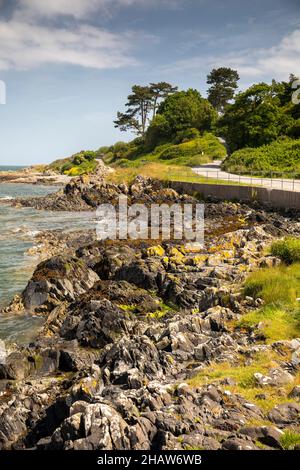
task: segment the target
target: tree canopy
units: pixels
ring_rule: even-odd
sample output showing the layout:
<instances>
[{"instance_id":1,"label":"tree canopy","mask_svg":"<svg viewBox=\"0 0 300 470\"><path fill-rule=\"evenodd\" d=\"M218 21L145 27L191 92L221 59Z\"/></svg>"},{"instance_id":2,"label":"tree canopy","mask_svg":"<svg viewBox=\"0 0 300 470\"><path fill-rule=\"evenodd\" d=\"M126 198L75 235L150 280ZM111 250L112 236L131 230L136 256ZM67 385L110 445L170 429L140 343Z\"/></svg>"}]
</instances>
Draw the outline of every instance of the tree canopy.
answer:
<instances>
[{"instance_id":1,"label":"tree canopy","mask_svg":"<svg viewBox=\"0 0 300 470\"><path fill-rule=\"evenodd\" d=\"M219 121L219 128L230 146L231 150L236 150L243 147L256 147L269 143L280 135L285 134L291 123L292 119L281 104L277 83L270 85L264 83L260 83L252 86L245 91L238 94L233 105L229 106L224 115Z\"/></svg>"},{"instance_id":2,"label":"tree canopy","mask_svg":"<svg viewBox=\"0 0 300 470\"><path fill-rule=\"evenodd\" d=\"M219 67L221 68L213 69L207 77L207 84L211 85L208 90L208 100L218 112L222 114L228 106L229 102L234 98L235 92L238 87L237 83L239 79L239 75L237 71L230 68L224 67Z\"/></svg>"},{"instance_id":3,"label":"tree canopy","mask_svg":"<svg viewBox=\"0 0 300 470\"><path fill-rule=\"evenodd\" d=\"M177 92L167 97L161 104L158 109L158 114L162 116L168 124L171 135L175 135L179 131L190 128L195 128L201 131L208 130L210 129L212 124L216 118L216 114L212 106L207 99L201 97L201 95L196 89L189 89L186 91Z\"/></svg>"},{"instance_id":4,"label":"tree canopy","mask_svg":"<svg viewBox=\"0 0 300 470\"><path fill-rule=\"evenodd\" d=\"M160 101L176 91L177 88L166 82L161 82L157 83L152 83L148 86L133 85L132 92L127 98L127 102L125 106L127 109L125 113L119 112L117 114L117 118L114 122L116 128L120 128L121 131L125 131L130 130L134 132L138 135L144 136L150 120L150 115L152 111L152 118L155 117L158 105Z\"/></svg>"}]
</instances>

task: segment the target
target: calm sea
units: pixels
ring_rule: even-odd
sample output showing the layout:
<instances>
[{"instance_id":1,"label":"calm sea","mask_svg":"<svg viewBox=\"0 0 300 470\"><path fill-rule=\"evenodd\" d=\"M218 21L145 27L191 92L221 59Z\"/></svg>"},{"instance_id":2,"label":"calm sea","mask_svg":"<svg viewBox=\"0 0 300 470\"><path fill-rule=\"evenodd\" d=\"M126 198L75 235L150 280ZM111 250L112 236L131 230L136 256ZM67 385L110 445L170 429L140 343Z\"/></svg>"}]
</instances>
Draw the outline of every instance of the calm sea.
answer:
<instances>
[{"instance_id":1,"label":"calm sea","mask_svg":"<svg viewBox=\"0 0 300 470\"><path fill-rule=\"evenodd\" d=\"M12 166L4 165L0 165L0 171L16 171L20 170L27 167L23 166Z\"/></svg>"},{"instance_id":2,"label":"calm sea","mask_svg":"<svg viewBox=\"0 0 300 470\"><path fill-rule=\"evenodd\" d=\"M20 293L26 285L38 261L31 255L25 253L34 243L34 235L41 231L55 229L69 230L90 228L94 227L93 213L79 213L39 211L29 208L12 208L6 202L13 198L18 197L41 196L58 190L57 187L20 184L1 183L0 189L0 307L7 305L16 293ZM0 317L0 338L24 343L30 338L35 329L34 326L39 324L41 320L28 315L9 316L5 314Z\"/></svg>"}]
</instances>

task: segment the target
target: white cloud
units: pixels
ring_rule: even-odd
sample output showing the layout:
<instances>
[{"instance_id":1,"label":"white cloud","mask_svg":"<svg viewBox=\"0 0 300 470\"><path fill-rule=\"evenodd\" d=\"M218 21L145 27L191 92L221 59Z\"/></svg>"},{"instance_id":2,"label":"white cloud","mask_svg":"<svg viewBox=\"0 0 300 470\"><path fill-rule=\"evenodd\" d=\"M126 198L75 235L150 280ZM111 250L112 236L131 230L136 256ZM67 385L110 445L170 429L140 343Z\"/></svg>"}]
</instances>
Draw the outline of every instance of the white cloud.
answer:
<instances>
[{"instance_id":1,"label":"white cloud","mask_svg":"<svg viewBox=\"0 0 300 470\"><path fill-rule=\"evenodd\" d=\"M201 71L204 67L207 71L214 67L227 66L238 69L243 81L257 79L262 79L265 77L280 79L287 79L290 73L294 73L300 76L300 29L296 29L291 33L285 36L277 45L270 47L250 48L212 56L196 56L177 62L169 67L165 67L165 71L171 73L182 71L187 72Z\"/></svg>"},{"instance_id":2,"label":"white cloud","mask_svg":"<svg viewBox=\"0 0 300 470\"><path fill-rule=\"evenodd\" d=\"M111 14L116 7L128 7L135 4L150 7L163 4L167 4L169 6L176 5L181 0L19 0L19 15L30 17L50 17L62 15L69 16L79 19L83 19L88 17L95 12L103 11L106 14Z\"/></svg>"},{"instance_id":3,"label":"white cloud","mask_svg":"<svg viewBox=\"0 0 300 470\"><path fill-rule=\"evenodd\" d=\"M103 6L116 4L129 5L136 2L142 2L146 0L53 0L49 1L33 0L19 0L10 20L0 20L0 70L19 69L28 69L46 64L69 64L100 69L115 68L138 64L132 54L133 47L147 37L140 33L128 32L114 33L88 24L87 18ZM77 21L69 21L66 27L53 22L52 19L56 19L61 15L73 16ZM148 35L147 39L152 40Z\"/></svg>"},{"instance_id":4,"label":"white cloud","mask_svg":"<svg viewBox=\"0 0 300 470\"><path fill-rule=\"evenodd\" d=\"M0 70L17 69L27 69L45 64L70 64L101 69L122 67L138 63L129 53L133 39L130 33L116 34L87 25L80 25L70 29L42 26L30 23L22 23L13 19L8 22L0 22Z\"/></svg>"}]
</instances>

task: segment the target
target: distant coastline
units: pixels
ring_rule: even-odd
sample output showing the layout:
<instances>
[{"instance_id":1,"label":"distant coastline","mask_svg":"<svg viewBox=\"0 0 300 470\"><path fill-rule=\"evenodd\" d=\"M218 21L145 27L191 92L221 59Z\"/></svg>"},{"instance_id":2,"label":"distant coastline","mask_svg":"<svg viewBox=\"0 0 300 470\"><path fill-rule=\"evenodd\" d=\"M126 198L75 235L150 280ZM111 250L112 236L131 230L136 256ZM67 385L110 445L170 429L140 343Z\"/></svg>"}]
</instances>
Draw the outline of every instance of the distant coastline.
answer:
<instances>
[{"instance_id":1,"label":"distant coastline","mask_svg":"<svg viewBox=\"0 0 300 470\"><path fill-rule=\"evenodd\" d=\"M23 169L27 167L25 166L9 165L0 165L0 172L3 171L18 171Z\"/></svg>"}]
</instances>

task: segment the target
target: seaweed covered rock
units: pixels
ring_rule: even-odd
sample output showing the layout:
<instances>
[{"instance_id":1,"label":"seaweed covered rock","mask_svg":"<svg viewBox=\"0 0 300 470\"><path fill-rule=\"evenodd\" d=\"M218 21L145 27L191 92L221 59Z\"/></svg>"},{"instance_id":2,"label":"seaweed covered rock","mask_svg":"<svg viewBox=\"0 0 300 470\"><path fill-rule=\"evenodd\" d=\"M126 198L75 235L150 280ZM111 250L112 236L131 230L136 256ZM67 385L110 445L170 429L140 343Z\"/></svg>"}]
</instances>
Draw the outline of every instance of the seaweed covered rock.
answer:
<instances>
[{"instance_id":1,"label":"seaweed covered rock","mask_svg":"<svg viewBox=\"0 0 300 470\"><path fill-rule=\"evenodd\" d=\"M71 302L75 300L76 296L85 292L90 289L99 278L97 274L93 271L81 260L77 258L71 258L60 256L56 256L39 264L27 286L23 292L22 297L23 303L26 309L50 310L59 303L63 301Z\"/></svg>"}]
</instances>

